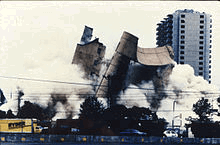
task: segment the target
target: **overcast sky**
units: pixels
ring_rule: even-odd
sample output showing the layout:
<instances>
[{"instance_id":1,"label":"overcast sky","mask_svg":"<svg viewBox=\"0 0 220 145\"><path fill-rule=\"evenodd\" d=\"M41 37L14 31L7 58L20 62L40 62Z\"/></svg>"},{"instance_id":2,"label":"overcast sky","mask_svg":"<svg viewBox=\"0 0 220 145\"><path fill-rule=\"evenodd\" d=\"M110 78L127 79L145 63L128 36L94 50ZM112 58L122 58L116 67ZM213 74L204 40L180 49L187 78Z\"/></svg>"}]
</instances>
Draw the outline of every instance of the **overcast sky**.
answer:
<instances>
[{"instance_id":1,"label":"overcast sky","mask_svg":"<svg viewBox=\"0 0 220 145\"><path fill-rule=\"evenodd\" d=\"M76 45L80 40L85 25L93 28L93 40L96 36L107 48L106 57L110 58L118 43L123 32L124 31L131 33L139 38L138 45L147 48L156 47L156 24L160 22L163 18L179 9L192 9L201 12L205 12L212 15L213 24L212 51L212 83L220 86L220 69L219 65L220 61L220 43L219 39L220 27L220 4L218 1L214 2L176 1L169 2L149 1L129 2L131 1L112 2L89 1L83 2L64 2L60 1L46 2L0 2L0 9L0 76L6 76L21 77L43 79L51 79L50 73L55 73L53 69L49 74L41 75L45 71L44 69L54 65L62 71L62 64L71 64L72 59ZM14 87L12 81L4 78L0 78L0 88L4 90L9 90ZM67 79L63 81L74 81L74 79ZM57 81L62 79L56 76Z\"/></svg>"}]
</instances>

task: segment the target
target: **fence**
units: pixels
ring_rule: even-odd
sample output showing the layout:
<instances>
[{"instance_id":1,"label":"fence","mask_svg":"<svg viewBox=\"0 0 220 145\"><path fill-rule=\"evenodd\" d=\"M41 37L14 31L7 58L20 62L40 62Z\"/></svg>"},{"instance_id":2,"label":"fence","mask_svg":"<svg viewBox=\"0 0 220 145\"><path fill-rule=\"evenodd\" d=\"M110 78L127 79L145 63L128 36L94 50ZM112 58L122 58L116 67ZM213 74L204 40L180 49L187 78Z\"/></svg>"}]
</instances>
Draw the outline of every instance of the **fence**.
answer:
<instances>
[{"instance_id":1,"label":"fence","mask_svg":"<svg viewBox=\"0 0 220 145\"><path fill-rule=\"evenodd\" d=\"M21 142L30 143L53 143L58 142L62 143L63 142L80 143L84 142L85 143L95 143L99 144L101 143L105 143L128 144L188 144L186 145L193 144L220 144L220 138L176 138L156 137L150 137L130 136L104 136L74 135L54 135L34 134L0 134L0 143L6 142L15 143Z\"/></svg>"}]
</instances>

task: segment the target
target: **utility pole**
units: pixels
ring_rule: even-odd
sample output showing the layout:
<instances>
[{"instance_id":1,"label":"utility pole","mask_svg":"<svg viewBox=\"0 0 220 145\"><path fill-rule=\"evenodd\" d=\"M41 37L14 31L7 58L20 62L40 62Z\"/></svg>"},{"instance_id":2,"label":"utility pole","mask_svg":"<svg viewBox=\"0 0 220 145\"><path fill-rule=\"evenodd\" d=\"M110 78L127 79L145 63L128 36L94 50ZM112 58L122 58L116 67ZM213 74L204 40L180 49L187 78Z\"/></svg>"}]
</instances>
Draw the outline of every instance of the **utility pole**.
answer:
<instances>
[{"instance_id":1,"label":"utility pole","mask_svg":"<svg viewBox=\"0 0 220 145\"><path fill-rule=\"evenodd\" d=\"M174 117L175 119L174 115L175 107L176 100L174 100L173 103L173 116L172 125L172 129L174 129Z\"/></svg>"},{"instance_id":2,"label":"utility pole","mask_svg":"<svg viewBox=\"0 0 220 145\"><path fill-rule=\"evenodd\" d=\"M18 87L17 90L18 88L18 111L19 113L20 109L21 98L24 94L22 90Z\"/></svg>"}]
</instances>

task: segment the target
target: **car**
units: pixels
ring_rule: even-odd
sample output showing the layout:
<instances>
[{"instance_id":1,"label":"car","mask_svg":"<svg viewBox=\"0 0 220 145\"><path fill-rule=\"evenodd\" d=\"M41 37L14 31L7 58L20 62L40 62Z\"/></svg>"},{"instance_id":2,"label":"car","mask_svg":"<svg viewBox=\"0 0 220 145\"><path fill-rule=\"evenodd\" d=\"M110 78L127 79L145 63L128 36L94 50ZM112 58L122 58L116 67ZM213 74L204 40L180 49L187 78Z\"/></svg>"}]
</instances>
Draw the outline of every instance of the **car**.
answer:
<instances>
[{"instance_id":1,"label":"car","mask_svg":"<svg viewBox=\"0 0 220 145\"><path fill-rule=\"evenodd\" d=\"M71 128L71 132L74 133L78 133L79 131L79 129L75 128Z\"/></svg>"},{"instance_id":2,"label":"car","mask_svg":"<svg viewBox=\"0 0 220 145\"><path fill-rule=\"evenodd\" d=\"M36 126L35 129L35 133L39 133L44 134L48 132L48 127Z\"/></svg>"},{"instance_id":3,"label":"car","mask_svg":"<svg viewBox=\"0 0 220 145\"><path fill-rule=\"evenodd\" d=\"M163 133L165 137L178 137L178 135L176 131L172 130L165 130L167 131L163 131L165 132Z\"/></svg>"},{"instance_id":4,"label":"car","mask_svg":"<svg viewBox=\"0 0 220 145\"><path fill-rule=\"evenodd\" d=\"M131 136L129 135L142 136L146 136L147 134L148 133L137 131L139 130L133 129L125 129L124 131L120 132L120 135Z\"/></svg>"}]
</instances>

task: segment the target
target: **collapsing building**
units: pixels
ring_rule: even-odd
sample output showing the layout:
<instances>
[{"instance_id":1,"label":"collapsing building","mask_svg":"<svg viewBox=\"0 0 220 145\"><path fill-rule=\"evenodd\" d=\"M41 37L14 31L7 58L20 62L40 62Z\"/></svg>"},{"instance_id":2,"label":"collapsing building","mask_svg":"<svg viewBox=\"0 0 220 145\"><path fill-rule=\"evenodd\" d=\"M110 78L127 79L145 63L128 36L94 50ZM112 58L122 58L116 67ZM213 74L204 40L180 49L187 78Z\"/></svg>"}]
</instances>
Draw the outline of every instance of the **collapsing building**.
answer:
<instances>
[{"instance_id":1,"label":"collapsing building","mask_svg":"<svg viewBox=\"0 0 220 145\"><path fill-rule=\"evenodd\" d=\"M124 32L113 56L110 62L110 64L106 71L102 80L101 81L100 85L97 90L96 95L98 97L102 97L107 98L107 102L109 106L115 105L117 101L118 96L121 91L122 90L126 89L126 81L127 73L129 69L130 63L132 61L139 63L140 65L147 66L156 66L154 67L168 65L173 63L173 59L174 55L172 48L169 46L160 47L156 48L141 48L137 46L138 44L138 38L135 36L127 32ZM158 85L157 81L162 79L158 76L159 79L155 81ZM157 87L160 88L160 86Z\"/></svg>"},{"instance_id":2,"label":"collapsing building","mask_svg":"<svg viewBox=\"0 0 220 145\"><path fill-rule=\"evenodd\" d=\"M106 47L101 43L100 43L98 38L97 38L92 41L91 41L93 29L87 26L86 25L81 39L81 43L77 45L74 56L72 62L72 64L76 64L80 65L82 70L84 71L85 75L84 77L86 78L90 78L92 76L99 76L99 74L101 67L102 59L104 58Z\"/></svg>"},{"instance_id":3,"label":"collapsing building","mask_svg":"<svg viewBox=\"0 0 220 145\"><path fill-rule=\"evenodd\" d=\"M153 79L153 81L155 88L156 97L155 96L156 100L153 99L151 107L154 108L158 108L157 101L163 100L157 96L160 96L163 88L163 79L161 76L165 70L165 74L168 75L171 73L172 67L166 67L168 66L172 66L174 55L172 47L168 46L159 47L155 48L144 48L138 47L138 37L135 36L127 32L124 32L118 45L112 58L107 66L107 68L101 79L101 81L96 89L95 97L107 98L107 104L110 106L117 104L117 100L119 97L119 93L127 88L129 83L137 85L143 80L148 81ZM84 32L81 40L81 44L77 44L76 50L74 56L72 63L75 64L81 65L81 67L85 73L85 78L90 78L95 75L95 76L99 77L100 70L102 65L102 61L104 57L106 47L96 39L91 41L93 29L89 27L85 26ZM131 66L131 62L135 62L133 69ZM132 68L132 76L129 76L129 70L130 72ZM160 68L160 72L158 72L158 68ZM128 77L130 80L128 84Z\"/></svg>"},{"instance_id":4,"label":"collapsing building","mask_svg":"<svg viewBox=\"0 0 220 145\"><path fill-rule=\"evenodd\" d=\"M103 78L102 79L99 87L97 90L96 96L99 97L109 98L108 99L108 104L111 105L115 104L118 93L119 92L123 89L124 85L125 84L123 84L126 77L126 72L128 71L130 60L134 60L136 56L136 50L138 39L138 38L126 32L125 32L122 37L120 42L117 48L116 49L115 53L110 62L110 64L105 73Z\"/></svg>"},{"instance_id":5,"label":"collapsing building","mask_svg":"<svg viewBox=\"0 0 220 145\"><path fill-rule=\"evenodd\" d=\"M173 62L174 54L172 48L173 47L167 46L162 46L164 47L150 48L142 48L138 47L137 50L137 61L142 64L145 65L156 66L160 66L170 64L174 63Z\"/></svg>"}]
</instances>

